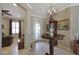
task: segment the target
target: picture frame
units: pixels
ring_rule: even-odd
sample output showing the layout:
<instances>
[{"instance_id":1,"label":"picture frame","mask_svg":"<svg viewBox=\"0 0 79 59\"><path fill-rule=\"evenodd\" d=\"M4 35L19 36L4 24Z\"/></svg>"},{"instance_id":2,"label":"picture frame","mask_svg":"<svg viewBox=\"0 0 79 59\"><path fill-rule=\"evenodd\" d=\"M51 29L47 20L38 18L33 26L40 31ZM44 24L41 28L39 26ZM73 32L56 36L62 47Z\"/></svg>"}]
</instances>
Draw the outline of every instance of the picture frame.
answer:
<instances>
[{"instance_id":1,"label":"picture frame","mask_svg":"<svg viewBox=\"0 0 79 59\"><path fill-rule=\"evenodd\" d=\"M60 30L69 30L70 28L70 22L69 18L67 19L66 19L58 21L57 25L57 29Z\"/></svg>"}]
</instances>

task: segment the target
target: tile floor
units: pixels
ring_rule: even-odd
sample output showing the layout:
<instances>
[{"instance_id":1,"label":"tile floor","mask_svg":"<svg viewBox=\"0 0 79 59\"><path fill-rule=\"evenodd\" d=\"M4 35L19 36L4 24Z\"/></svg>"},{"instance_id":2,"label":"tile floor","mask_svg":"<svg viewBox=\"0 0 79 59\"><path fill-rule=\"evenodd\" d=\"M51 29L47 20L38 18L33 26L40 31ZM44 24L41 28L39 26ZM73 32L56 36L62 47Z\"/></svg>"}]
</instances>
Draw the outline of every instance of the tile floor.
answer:
<instances>
[{"instance_id":1,"label":"tile floor","mask_svg":"<svg viewBox=\"0 0 79 59\"><path fill-rule=\"evenodd\" d=\"M1 51L0 55L18 55L18 42L17 44L18 40L19 39L15 39L14 38L13 43L10 47L5 47L1 49Z\"/></svg>"},{"instance_id":2,"label":"tile floor","mask_svg":"<svg viewBox=\"0 0 79 59\"><path fill-rule=\"evenodd\" d=\"M24 49L23 50L19 50L19 54L22 55L45 55L45 52L49 52L49 47L48 43L42 42L38 42L40 43L36 43L35 48L31 50L28 52ZM54 49L54 55L73 55L73 53L69 51L67 51L62 48L56 46Z\"/></svg>"},{"instance_id":3,"label":"tile floor","mask_svg":"<svg viewBox=\"0 0 79 59\"><path fill-rule=\"evenodd\" d=\"M25 49L19 50L18 52L18 44L16 42L9 47L2 48L0 55L45 55L46 52L49 52L49 44L45 42L39 42L35 44L36 45L32 47L34 48L29 51L29 52ZM73 55L73 53L69 51L64 50L64 49L57 46L54 48L54 55Z\"/></svg>"}]
</instances>

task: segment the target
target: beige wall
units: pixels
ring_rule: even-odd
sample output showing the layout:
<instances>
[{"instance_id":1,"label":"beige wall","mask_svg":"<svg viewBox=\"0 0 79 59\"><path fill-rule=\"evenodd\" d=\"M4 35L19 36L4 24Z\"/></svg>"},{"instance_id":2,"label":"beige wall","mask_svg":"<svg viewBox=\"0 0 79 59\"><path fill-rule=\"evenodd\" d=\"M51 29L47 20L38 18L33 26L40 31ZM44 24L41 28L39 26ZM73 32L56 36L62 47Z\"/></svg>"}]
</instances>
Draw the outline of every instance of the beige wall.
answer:
<instances>
[{"instance_id":1,"label":"beige wall","mask_svg":"<svg viewBox=\"0 0 79 59\"><path fill-rule=\"evenodd\" d=\"M65 35L64 39L63 40L59 40L58 43L59 44L65 47L70 48L71 41L70 38L70 30L57 30L58 34L62 34ZM59 14L58 12L54 18L56 19L54 20L60 21L61 20L68 19L69 18L70 20L70 8L68 8L64 10L59 12Z\"/></svg>"},{"instance_id":2,"label":"beige wall","mask_svg":"<svg viewBox=\"0 0 79 59\"><path fill-rule=\"evenodd\" d=\"M2 21L3 26L4 24L4 29L2 29L2 30L4 34L4 36L8 36L9 34L9 19L8 18L4 18L3 16Z\"/></svg>"}]
</instances>

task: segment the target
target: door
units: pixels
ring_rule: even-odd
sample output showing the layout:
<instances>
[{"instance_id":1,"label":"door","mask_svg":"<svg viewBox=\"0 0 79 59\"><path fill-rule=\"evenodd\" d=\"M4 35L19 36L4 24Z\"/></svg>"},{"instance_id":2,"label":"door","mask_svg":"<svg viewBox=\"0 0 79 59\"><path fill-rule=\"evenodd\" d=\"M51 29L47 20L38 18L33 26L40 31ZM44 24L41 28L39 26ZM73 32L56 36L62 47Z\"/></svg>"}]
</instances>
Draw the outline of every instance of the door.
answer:
<instances>
[{"instance_id":1,"label":"door","mask_svg":"<svg viewBox=\"0 0 79 59\"><path fill-rule=\"evenodd\" d=\"M36 40L40 40L41 38L41 37L43 30L43 26L42 28L43 24L43 19L42 18L34 17L33 16L32 25L32 30L33 34L32 32L34 41Z\"/></svg>"},{"instance_id":2,"label":"door","mask_svg":"<svg viewBox=\"0 0 79 59\"><path fill-rule=\"evenodd\" d=\"M40 37L40 23L35 23L34 27L35 25L35 39L39 39Z\"/></svg>"}]
</instances>

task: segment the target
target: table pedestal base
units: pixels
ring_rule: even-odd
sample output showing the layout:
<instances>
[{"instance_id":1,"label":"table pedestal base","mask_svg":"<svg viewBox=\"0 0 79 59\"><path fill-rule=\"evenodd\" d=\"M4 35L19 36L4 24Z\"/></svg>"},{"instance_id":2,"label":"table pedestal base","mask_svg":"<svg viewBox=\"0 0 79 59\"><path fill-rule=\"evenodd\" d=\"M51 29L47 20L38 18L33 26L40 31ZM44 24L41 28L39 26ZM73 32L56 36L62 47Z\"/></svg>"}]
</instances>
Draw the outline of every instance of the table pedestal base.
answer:
<instances>
[{"instance_id":1,"label":"table pedestal base","mask_svg":"<svg viewBox=\"0 0 79 59\"><path fill-rule=\"evenodd\" d=\"M54 40L50 39L49 39L49 52L51 53L47 53L46 51L45 55L53 55L54 53Z\"/></svg>"}]
</instances>

